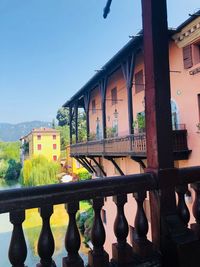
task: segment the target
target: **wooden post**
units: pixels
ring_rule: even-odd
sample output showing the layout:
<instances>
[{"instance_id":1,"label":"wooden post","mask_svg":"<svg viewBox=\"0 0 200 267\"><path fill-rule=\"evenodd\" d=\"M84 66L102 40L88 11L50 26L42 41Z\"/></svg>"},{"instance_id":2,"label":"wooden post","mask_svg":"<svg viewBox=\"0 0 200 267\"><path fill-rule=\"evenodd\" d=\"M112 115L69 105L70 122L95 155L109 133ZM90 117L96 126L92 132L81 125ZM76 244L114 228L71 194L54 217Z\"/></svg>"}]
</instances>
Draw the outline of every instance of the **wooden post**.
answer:
<instances>
[{"instance_id":1,"label":"wooden post","mask_svg":"<svg viewBox=\"0 0 200 267\"><path fill-rule=\"evenodd\" d=\"M135 63L135 53L132 53L132 55L128 57L126 61L121 64L123 75L126 82L127 93L128 105L128 114L129 130L129 134L133 134L134 133L133 122L133 106L132 91L133 79Z\"/></svg>"},{"instance_id":2,"label":"wooden post","mask_svg":"<svg viewBox=\"0 0 200 267\"><path fill-rule=\"evenodd\" d=\"M76 143L78 143L78 102L76 102L74 107L75 109L75 133Z\"/></svg>"},{"instance_id":3,"label":"wooden post","mask_svg":"<svg viewBox=\"0 0 200 267\"><path fill-rule=\"evenodd\" d=\"M90 128L89 117L89 113L90 97L90 92L86 92L86 94L84 96L84 103L86 115L86 123L87 137L87 141L89 141L90 137Z\"/></svg>"},{"instance_id":4,"label":"wooden post","mask_svg":"<svg viewBox=\"0 0 200 267\"><path fill-rule=\"evenodd\" d=\"M193 257L197 259L198 255L194 253L194 248L197 244L193 235L181 221L178 216L176 211L175 192L175 185L178 184L178 175L173 163L172 132L170 98L169 55L168 45L169 39L167 20L167 15L166 0L142 0L144 43L145 79L145 97L146 125L147 147L147 171L153 172L157 175L158 183L160 190L150 193L151 216L152 238L155 245L160 248L163 255L163 266L198 266L189 264L191 249L193 249ZM182 244L178 238L177 230L182 237Z\"/></svg>"},{"instance_id":5,"label":"wooden post","mask_svg":"<svg viewBox=\"0 0 200 267\"><path fill-rule=\"evenodd\" d=\"M106 130L106 95L107 81L107 77L103 78L100 82L100 86L101 100L102 117L102 130L103 134L102 138L105 139L106 139L107 135Z\"/></svg>"},{"instance_id":6,"label":"wooden post","mask_svg":"<svg viewBox=\"0 0 200 267\"><path fill-rule=\"evenodd\" d=\"M72 131L73 133L72 127L73 115L72 110L72 106L70 106L69 109L70 123L69 127L70 125L70 146L72 143Z\"/></svg>"}]
</instances>

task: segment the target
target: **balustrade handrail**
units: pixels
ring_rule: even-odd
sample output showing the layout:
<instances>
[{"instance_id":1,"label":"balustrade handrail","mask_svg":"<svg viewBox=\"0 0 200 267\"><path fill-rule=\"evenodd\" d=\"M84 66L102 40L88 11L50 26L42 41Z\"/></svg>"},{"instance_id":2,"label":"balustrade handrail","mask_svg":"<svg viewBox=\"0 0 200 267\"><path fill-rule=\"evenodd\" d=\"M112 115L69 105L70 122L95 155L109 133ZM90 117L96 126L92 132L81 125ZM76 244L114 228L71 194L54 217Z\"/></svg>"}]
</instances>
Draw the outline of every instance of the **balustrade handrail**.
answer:
<instances>
[{"instance_id":1,"label":"balustrade handrail","mask_svg":"<svg viewBox=\"0 0 200 267\"><path fill-rule=\"evenodd\" d=\"M96 140L92 140L81 142L74 144L69 145L72 147L83 146L93 144L97 144L101 143L102 144L110 141L114 141L128 139L138 138L146 136L146 133L142 132L144 133L140 133L128 135L123 136L113 137L102 139Z\"/></svg>"},{"instance_id":2,"label":"balustrade handrail","mask_svg":"<svg viewBox=\"0 0 200 267\"><path fill-rule=\"evenodd\" d=\"M11 212L9 211L40 207L47 204L52 205L70 202L83 200L88 199L94 199L97 197L103 197L126 193L130 193L142 191L147 191L156 189L156 183L153 174L146 173L144 174L137 174L126 176L111 177L107 179L103 178L99 178L91 180L85 181L76 182L72 182L65 184L58 184L45 186L41 186L29 188L14 189L8 190L3 190L0 194L0 213Z\"/></svg>"},{"instance_id":3,"label":"balustrade handrail","mask_svg":"<svg viewBox=\"0 0 200 267\"><path fill-rule=\"evenodd\" d=\"M194 166L190 167L187 167L179 169L179 182L183 184L187 184L194 183L199 181L200 183L200 166Z\"/></svg>"}]
</instances>

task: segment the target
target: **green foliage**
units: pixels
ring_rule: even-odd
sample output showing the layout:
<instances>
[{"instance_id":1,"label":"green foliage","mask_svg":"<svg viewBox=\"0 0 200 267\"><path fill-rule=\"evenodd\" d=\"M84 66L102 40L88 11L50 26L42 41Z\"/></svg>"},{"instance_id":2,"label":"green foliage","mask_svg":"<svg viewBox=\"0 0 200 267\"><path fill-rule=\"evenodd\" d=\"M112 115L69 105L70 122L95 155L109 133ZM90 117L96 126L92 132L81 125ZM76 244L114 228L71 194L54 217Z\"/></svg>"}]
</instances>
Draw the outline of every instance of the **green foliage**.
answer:
<instances>
[{"instance_id":1,"label":"green foliage","mask_svg":"<svg viewBox=\"0 0 200 267\"><path fill-rule=\"evenodd\" d=\"M61 126L69 125L69 109L61 107L57 112L56 118L58 121L58 125Z\"/></svg>"},{"instance_id":2,"label":"green foliage","mask_svg":"<svg viewBox=\"0 0 200 267\"><path fill-rule=\"evenodd\" d=\"M133 126L136 130L137 128L139 132L143 132L145 129L145 115L142 111L141 113L138 113L137 116L137 121L136 119L133 123Z\"/></svg>"},{"instance_id":3,"label":"green foliage","mask_svg":"<svg viewBox=\"0 0 200 267\"><path fill-rule=\"evenodd\" d=\"M69 145L70 141L69 138L70 140L69 131L69 126L67 125L63 126L62 127L60 126L56 127L56 129L60 131L60 136L61 146L61 150L66 150L66 146Z\"/></svg>"},{"instance_id":4,"label":"green foliage","mask_svg":"<svg viewBox=\"0 0 200 267\"><path fill-rule=\"evenodd\" d=\"M108 138L111 138L116 137L117 132L117 128L115 127L111 127L109 128L110 127L106 128L106 133Z\"/></svg>"},{"instance_id":5,"label":"green foliage","mask_svg":"<svg viewBox=\"0 0 200 267\"><path fill-rule=\"evenodd\" d=\"M92 207L91 205L88 209L80 213L80 211L78 214L76 219L77 221L77 225L80 231L84 237L84 241L83 241L86 245L88 241L89 241L91 237L91 233L94 217L94 212Z\"/></svg>"},{"instance_id":6,"label":"green foliage","mask_svg":"<svg viewBox=\"0 0 200 267\"><path fill-rule=\"evenodd\" d=\"M0 178L4 178L8 169L9 165L7 161L3 159L1 160L0 161Z\"/></svg>"},{"instance_id":7,"label":"green foliage","mask_svg":"<svg viewBox=\"0 0 200 267\"><path fill-rule=\"evenodd\" d=\"M21 167L21 163L17 162L13 159L10 159L8 162L8 168L5 174L5 179L8 180L17 180L19 178L22 166Z\"/></svg>"},{"instance_id":8,"label":"green foliage","mask_svg":"<svg viewBox=\"0 0 200 267\"><path fill-rule=\"evenodd\" d=\"M0 160L2 159L6 160L13 159L17 161L20 161L20 142L0 142Z\"/></svg>"},{"instance_id":9,"label":"green foliage","mask_svg":"<svg viewBox=\"0 0 200 267\"><path fill-rule=\"evenodd\" d=\"M22 146L22 150L23 149L25 154L28 154L29 152L29 142L25 142Z\"/></svg>"},{"instance_id":10,"label":"green foliage","mask_svg":"<svg viewBox=\"0 0 200 267\"><path fill-rule=\"evenodd\" d=\"M3 178L7 180L17 180L19 177L21 169L21 164L19 163L20 159L20 142L0 142L0 178Z\"/></svg>"},{"instance_id":11,"label":"green foliage","mask_svg":"<svg viewBox=\"0 0 200 267\"><path fill-rule=\"evenodd\" d=\"M87 133L86 118L86 114L84 112L80 112L79 114L78 123L78 138L79 142L83 142L87 140Z\"/></svg>"},{"instance_id":12,"label":"green foliage","mask_svg":"<svg viewBox=\"0 0 200 267\"><path fill-rule=\"evenodd\" d=\"M27 160L24 163L24 164L22 172L22 181L21 181L24 186L35 186L49 184L53 184L58 182L57 175L59 172L60 168L59 164L52 161L52 162L47 160L46 158L42 156L37 156L39 157L34 157L33 159Z\"/></svg>"},{"instance_id":13,"label":"green foliage","mask_svg":"<svg viewBox=\"0 0 200 267\"><path fill-rule=\"evenodd\" d=\"M87 180L92 178L92 175L87 171L80 171L80 173L79 171L77 175L78 177L79 182L80 181Z\"/></svg>"},{"instance_id":14,"label":"green foliage","mask_svg":"<svg viewBox=\"0 0 200 267\"><path fill-rule=\"evenodd\" d=\"M54 118L52 121L52 129L55 129L56 127L56 123Z\"/></svg>"}]
</instances>

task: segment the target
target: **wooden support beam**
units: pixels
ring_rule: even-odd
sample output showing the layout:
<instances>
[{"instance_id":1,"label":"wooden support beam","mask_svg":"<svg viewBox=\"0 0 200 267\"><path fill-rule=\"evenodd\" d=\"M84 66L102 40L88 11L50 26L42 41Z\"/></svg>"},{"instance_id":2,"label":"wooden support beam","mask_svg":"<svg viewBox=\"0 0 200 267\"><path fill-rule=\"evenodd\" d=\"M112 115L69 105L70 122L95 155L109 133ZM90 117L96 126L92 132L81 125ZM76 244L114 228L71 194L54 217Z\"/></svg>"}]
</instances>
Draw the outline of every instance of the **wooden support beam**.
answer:
<instances>
[{"instance_id":1,"label":"wooden support beam","mask_svg":"<svg viewBox=\"0 0 200 267\"><path fill-rule=\"evenodd\" d=\"M82 158L77 157L73 157L86 169L89 173L93 173L93 172L90 168L82 159Z\"/></svg>"},{"instance_id":2,"label":"wooden support beam","mask_svg":"<svg viewBox=\"0 0 200 267\"><path fill-rule=\"evenodd\" d=\"M112 162L115 168L116 168L120 175L124 176L125 174L124 173L116 162L113 158L114 157L109 157L107 156L104 158Z\"/></svg>"},{"instance_id":3,"label":"wooden support beam","mask_svg":"<svg viewBox=\"0 0 200 267\"><path fill-rule=\"evenodd\" d=\"M142 160L141 158L136 157L132 156L131 159L136 162L139 163L139 164L143 170L145 170L147 166L145 164Z\"/></svg>"},{"instance_id":4,"label":"wooden support beam","mask_svg":"<svg viewBox=\"0 0 200 267\"><path fill-rule=\"evenodd\" d=\"M106 178L107 175L103 168L100 164L95 158L96 157L90 157L92 156L88 157L93 160L96 165L97 165L99 169L103 174Z\"/></svg>"},{"instance_id":5,"label":"wooden support beam","mask_svg":"<svg viewBox=\"0 0 200 267\"><path fill-rule=\"evenodd\" d=\"M86 157L82 157L82 160L89 166L92 171L92 172L96 174L96 170L95 169Z\"/></svg>"}]
</instances>

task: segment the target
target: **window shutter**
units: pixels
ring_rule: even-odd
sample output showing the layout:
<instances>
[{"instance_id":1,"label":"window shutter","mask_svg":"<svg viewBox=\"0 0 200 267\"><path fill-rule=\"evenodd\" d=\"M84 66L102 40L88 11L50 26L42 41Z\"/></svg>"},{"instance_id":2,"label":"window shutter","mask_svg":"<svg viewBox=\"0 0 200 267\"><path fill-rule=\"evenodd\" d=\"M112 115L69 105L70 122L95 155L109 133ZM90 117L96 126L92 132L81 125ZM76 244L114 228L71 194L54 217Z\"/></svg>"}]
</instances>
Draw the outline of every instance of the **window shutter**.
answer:
<instances>
[{"instance_id":1,"label":"window shutter","mask_svg":"<svg viewBox=\"0 0 200 267\"><path fill-rule=\"evenodd\" d=\"M193 66L192 53L192 47L193 46L189 45L183 48L183 58L184 68L187 69L192 67Z\"/></svg>"}]
</instances>

